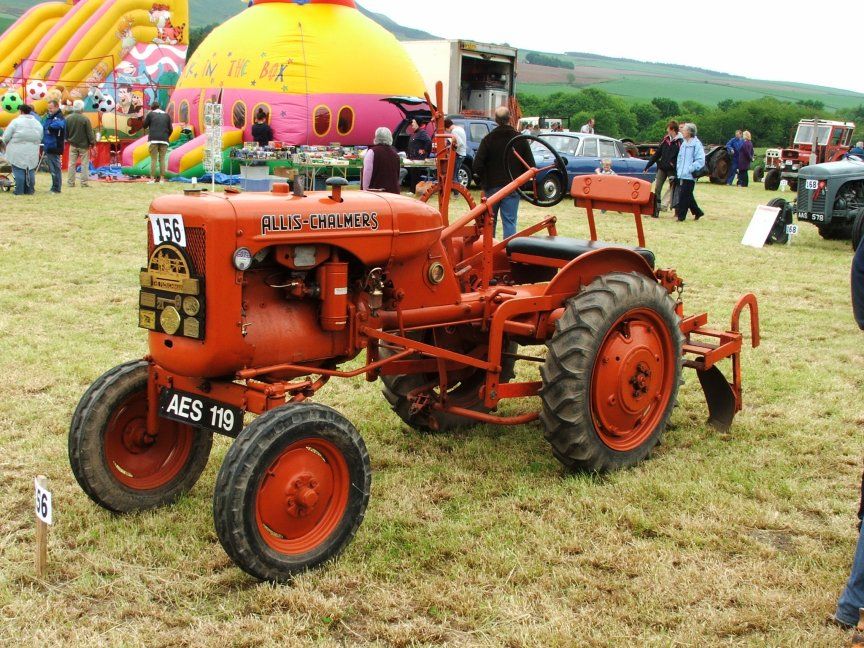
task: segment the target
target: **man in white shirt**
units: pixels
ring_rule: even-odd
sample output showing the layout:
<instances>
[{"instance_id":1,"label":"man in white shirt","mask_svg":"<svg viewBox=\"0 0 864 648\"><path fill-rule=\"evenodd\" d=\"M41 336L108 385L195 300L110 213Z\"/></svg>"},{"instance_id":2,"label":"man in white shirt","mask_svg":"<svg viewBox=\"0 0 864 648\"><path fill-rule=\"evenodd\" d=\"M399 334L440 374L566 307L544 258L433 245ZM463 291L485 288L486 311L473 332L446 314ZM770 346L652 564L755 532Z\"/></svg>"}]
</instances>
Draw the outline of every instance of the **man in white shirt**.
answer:
<instances>
[{"instance_id":1,"label":"man in white shirt","mask_svg":"<svg viewBox=\"0 0 864 648\"><path fill-rule=\"evenodd\" d=\"M595 121L593 117L588 120L588 122L581 127L580 132L583 133L592 134L596 131L594 129Z\"/></svg>"},{"instance_id":2,"label":"man in white shirt","mask_svg":"<svg viewBox=\"0 0 864 648\"><path fill-rule=\"evenodd\" d=\"M446 118L444 122L446 132L454 136L455 140L455 144L456 160L454 166L454 173L453 178L454 182L459 182L459 172L462 166L463 161L467 155L467 137L464 128L460 126L454 125L452 119Z\"/></svg>"}]
</instances>

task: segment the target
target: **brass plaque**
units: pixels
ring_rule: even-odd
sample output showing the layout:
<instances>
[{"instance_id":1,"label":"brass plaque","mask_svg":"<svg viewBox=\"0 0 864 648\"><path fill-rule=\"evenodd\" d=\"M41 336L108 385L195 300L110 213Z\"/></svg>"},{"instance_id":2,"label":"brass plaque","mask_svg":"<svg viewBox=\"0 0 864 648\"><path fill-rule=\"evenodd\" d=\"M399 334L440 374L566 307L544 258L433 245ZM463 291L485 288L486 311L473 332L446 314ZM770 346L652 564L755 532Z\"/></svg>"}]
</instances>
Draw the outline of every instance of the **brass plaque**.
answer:
<instances>
[{"instance_id":1,"label":"brass plaque","mask_svg":"<svg viewBox=\"0 0 864 648\"><path fill-rule=\"evenodd\" d=\"M200 302L196 297L188 296L183 299L183 310L186 315L193 317L197 315L200 311Z\"/></svg>"},{"instance_id":2,"label":"brass plaque","mask_svg":"<svg viewBox=\"0 0 864 648\"><path fill-rule=\"evenodd\" d=\"M199 321L191 317L184 320L183 325L183 335L187 337L196 338L196 339L200 337L200 325Z\"/></svg>"},{"instance_id":3,"label":"brass plaque","mask_svg":"<svg viewBox=\"0 0 864 648\"><path fill-rule=\"evenodd\" d=\"M181 317L177 309L172 306L170 306L163 310L160 316L160 323L163 331L169 335L173 335L179 330L181 322Z\"/></svg>"},{"instance_id":4,"label":"brass plaque","mask_svg":"<svg viewBox=\"0 0 864 648\"><path fill-rule=\"evenodd\" d=\"M151 330L156 330L156 316L155 312L151 311L143 310L139 310L139 327L145 328Z\"/></svg>"},{"instance_id":5,"label":"brass plaque","mask_svg":"<svg viewBox=\"0 0 864 648\"><path fill-rule=\"evenodd\" d=\"M190 263L184 253L179 249L169 244L164 244L157 247L150 256L148 267L142 270L140 280L142 287L150 287L165 291L184 294L198 295L200 289L199 280L192 277L192 271Z\"/></svg>"},{"instance_id":6,"label":"brass plaque","mask_svg":"<svg viewBox=\"0 0 864 648\"><path fill-rule=\"evenodd\" d=\"M153 293L144 291L140 291L140 306L146 308L151 308L151 309L156 307L156 295Z\"/></svg>"}]
</instances>

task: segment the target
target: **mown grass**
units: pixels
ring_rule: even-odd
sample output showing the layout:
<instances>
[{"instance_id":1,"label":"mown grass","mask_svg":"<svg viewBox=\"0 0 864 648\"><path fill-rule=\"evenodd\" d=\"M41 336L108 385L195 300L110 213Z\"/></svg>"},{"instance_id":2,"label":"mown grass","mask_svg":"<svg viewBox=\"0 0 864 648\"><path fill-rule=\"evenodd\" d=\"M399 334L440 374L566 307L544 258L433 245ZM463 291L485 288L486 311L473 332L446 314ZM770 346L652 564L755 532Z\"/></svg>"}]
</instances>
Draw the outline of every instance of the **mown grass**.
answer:
<instances>
[{"instance_id":1,"label":"mown grass","mask_svg":"<svg viewBox=\"0 0 864 648\"><path fill-rule=\"evenodd\" d=\"M849 244L822 241L808 224L791 245L755 251L738 244L755 205L771 197L759 184L744 190L700 184L696 193L708 215L699 222L647 221L647 237L661 267L676 267L687 282L684 297L688 313L708 310L715 325L724 327L737 296L752 289L760 298L763 344L744 356L745 408L727 435L705 426L706 407L694 373L688 373L667 435L651 459L636 468L605 476L564 474L535 425L506 428L482 426L457 434L423 436L405 427L387 406L377 386L359 380L330 382L318 398L348 415L368 442L374 470L370 509L356 539L339 561L282 587L256 583L232 564L217 542L210 513L214 479L229 442L220 438L201 482L175 506L121 518L97 508L78 488L68 466L65 437L73 408L88 384L109 367L145 353L145 336L136 326L137 272L145 257L147 203L153 195L176 187L98 185L50 197L44 175L35 198L0 195L0 387L0 645L246 646L269 645L710 645L837 646L844 634L823 624L847 576L856 538L855 517L861 458L862 335L852 323L849 301ZM51 532L49 574L43 582L33 577L32 477L40 472L50 476L57 521ZM607 213L599 227L608 239L634 241L631 219ZM555 208L562 234L585 234L583 215L566 203ZM529 223L549 212L522 206L521 223ZM507 412L528 411L530 401L503 406Z\"/></svg>"}]
</instances>

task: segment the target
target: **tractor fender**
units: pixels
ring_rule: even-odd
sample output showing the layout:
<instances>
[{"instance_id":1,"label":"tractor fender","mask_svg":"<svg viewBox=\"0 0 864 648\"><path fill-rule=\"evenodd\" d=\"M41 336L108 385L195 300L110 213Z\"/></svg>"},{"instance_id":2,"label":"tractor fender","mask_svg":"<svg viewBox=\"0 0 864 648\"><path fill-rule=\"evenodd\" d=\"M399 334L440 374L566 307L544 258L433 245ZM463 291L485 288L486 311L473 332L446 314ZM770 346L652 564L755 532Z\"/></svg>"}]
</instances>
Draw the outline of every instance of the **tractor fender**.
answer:
<instances>
[{"instance_id":1,"label":"tractor fender","mask_svg":"<svg viewBox=\"0 0 864 648\"><path fill-rule=\"evenodd\" d=\"M647 261L638 253L631 248L623 247L606 247L583 254L572 260L560 270L548 285L544 295L564 295L571 296L577 293L584 287L600 276L615 272L628 273L636 272L656 280L653 270Z\"/></svg>"}]
</instances>

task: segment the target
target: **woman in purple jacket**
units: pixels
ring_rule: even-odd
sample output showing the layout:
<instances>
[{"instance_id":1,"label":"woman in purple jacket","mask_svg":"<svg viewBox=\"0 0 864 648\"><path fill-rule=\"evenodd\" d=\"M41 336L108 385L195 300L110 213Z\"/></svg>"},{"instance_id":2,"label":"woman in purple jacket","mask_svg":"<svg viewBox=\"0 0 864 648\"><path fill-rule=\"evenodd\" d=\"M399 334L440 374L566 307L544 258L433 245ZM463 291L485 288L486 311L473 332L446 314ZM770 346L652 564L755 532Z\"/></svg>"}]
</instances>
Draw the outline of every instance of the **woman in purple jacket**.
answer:
<instances>
[{"instance_id":1,"label":"woman in purple jacket","mask_svg":"<svg viewBox=\"0 0 864 648\"><path fill-rule=\"evenodd\" d=\"M743 141L736 154L738 174L738 178L737 185L741 187L747 187L749 184L749 172L750 166L754 158L754 150L750 131L743 131Z\"/></svg>"}]
</instances>

